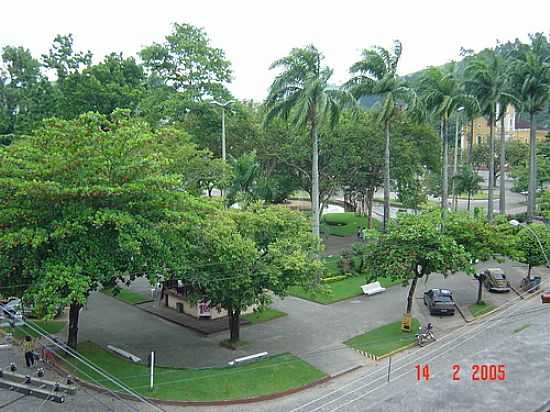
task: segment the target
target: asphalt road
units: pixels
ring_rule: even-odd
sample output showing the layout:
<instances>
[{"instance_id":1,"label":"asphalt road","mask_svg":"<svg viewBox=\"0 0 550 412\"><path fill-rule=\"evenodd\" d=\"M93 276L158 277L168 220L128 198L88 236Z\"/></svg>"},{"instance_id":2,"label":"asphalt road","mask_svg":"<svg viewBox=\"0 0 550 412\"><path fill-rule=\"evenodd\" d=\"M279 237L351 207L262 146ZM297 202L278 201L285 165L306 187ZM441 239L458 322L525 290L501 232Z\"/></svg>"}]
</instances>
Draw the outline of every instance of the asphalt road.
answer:
<instances>
[{"instance_id":1,"label":"asphalt road","mask_svg":"<svg viewBox=\"0 0 550 412\"><path fill-rule=\"evenodd\" d=\"M387 383L387 363L383 362L372 368L364 368L349 376L314 389L271 402L233 407L196 409L204 411L269 411L314 412L353 411L414 412L441 411L445 412L466 411L502 412L535 411L550 399L550 305L543 306L538 296L533 299L525 300L493 316L468 325L445 336L439 337L438 341L428 346L395 356L392 360L391 380ZM502 381L472 380L472 367L483 364L504 365L506 376ZM416 364L429 365L430 373L429 380L417 381ZM460 365L459 380L452 380L453 364Z\"/></svg>"}]
</instances>

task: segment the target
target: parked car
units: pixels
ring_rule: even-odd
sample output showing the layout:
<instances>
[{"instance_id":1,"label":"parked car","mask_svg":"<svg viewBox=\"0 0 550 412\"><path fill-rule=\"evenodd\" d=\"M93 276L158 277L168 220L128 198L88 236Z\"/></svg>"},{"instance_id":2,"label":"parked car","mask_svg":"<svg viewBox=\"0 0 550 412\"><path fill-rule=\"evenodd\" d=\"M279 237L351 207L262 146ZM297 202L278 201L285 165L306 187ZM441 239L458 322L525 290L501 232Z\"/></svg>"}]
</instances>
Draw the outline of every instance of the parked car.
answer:
<instances>
[{"instance_id":1,"label":"parked car","mask_svg":"<svg viewBox=\"0 0 550 412\"><path fill-rule=\"evenodd\" d=\"M455 302L451 290L447 289L430 289L424 293L424 304L428 306L430 314L434 315L439 314L454 315L455 311Z\"/></svg>"},{"instance_id":2,"label":"parked car","mask_svg":"<svg viewBox=\"0 0 550 412\"><path fill-rule=\"evenodd\" d=\"M496 268L491 268L484 271L484 283L486 288L491 292L510 292L510 285L502 269Z\"/></svg>"}]
</instances>

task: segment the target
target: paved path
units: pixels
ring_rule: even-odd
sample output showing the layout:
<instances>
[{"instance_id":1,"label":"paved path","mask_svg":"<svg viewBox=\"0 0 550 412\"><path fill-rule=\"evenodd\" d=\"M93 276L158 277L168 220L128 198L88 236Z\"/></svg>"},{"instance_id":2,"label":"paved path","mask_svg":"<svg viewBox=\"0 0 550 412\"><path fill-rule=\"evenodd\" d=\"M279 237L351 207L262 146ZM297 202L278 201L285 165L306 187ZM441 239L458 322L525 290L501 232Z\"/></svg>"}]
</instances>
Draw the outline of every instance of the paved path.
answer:
<instances>
[{"instance_id":1,"label":"paved path","mask_svg":"<svg viewBox=\"0 0 550 412\"><path fill-rule=\"evenodd\" d=\"M550 396L550 356L548 351L550 339L550 305L542 306L539 297L519 302L506 312L496 314L479 322L469 324L453 334L441 337L438 341L423 348L416 348L393 357L391 381L387 384L387 361L380 362L376 366L363 368L349 375L307 391L273 401L228 407L187 409L205 412L249 412L332 412L336 411L349 412L426 412L430 411L449 412L480 410L487 412L530 412L545 404ZM506 379L502 381L472 381L471 373L473 364L505 364ZM417 382L415 367L417 363L430 365L430 380ZM452 380L452 364L459 364L461 368L458 382Z\"/></svg>"}]
</instances>

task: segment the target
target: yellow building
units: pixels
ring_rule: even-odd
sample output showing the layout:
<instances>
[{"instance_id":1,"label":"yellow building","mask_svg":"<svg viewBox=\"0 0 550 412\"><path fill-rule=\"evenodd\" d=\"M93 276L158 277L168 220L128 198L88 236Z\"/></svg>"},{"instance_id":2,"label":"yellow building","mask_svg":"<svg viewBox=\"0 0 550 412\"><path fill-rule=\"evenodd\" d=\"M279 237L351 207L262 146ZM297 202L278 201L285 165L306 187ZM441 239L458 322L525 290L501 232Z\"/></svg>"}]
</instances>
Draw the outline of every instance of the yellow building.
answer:
<instances>
[{"instance_id":1,"label":"yellow building","mask_svg":"<svg viewBox=\"0 0 550 412\"><path fill-rule=\"evenodd\" d=\"M505 141L513 140L525 143L529 142L530 126L528 121L521 120L513 105L509 105L506 110L504 122ZM488 143L489 131L489 127L487 119L483 117L474 118L473 127L474 132L473 137L473 145L484 143ZM470 135L471 122L467 122L462 129L462 134L461 147L466 148L468 139ZM543 141L550 132L550 128L539 125L537 128L537 141ZM495 131L495 142L499 141L501 133L501 123L499 119L496 124Z\"/></svg>"}]
</instances>

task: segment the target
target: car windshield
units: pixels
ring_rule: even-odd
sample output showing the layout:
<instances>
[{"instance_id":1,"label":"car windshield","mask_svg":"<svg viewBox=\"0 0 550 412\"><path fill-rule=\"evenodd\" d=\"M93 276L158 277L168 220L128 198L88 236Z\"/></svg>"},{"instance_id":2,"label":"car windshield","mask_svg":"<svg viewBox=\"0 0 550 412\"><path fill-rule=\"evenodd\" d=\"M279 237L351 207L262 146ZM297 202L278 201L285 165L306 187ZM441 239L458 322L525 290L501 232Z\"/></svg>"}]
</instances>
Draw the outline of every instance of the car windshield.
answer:
<instances>
[{"instance_id":1,"label":"car windshield","mask_svg":"<svg viewBox=\"0 0 550 412\"><path fill-rule=\"evenodd\" d=\"M494 274L495 281L496 280L504 280L505 278L504 274L498 273Z\"/></svg>"},{"instance_id":2,"label":"car windshield","mask_svg":"<svg viewBox=\"0 0 550 412\"><path fill-rule=\"evenodd\" d=\"M438 295L435 300L439 302L447 302L452 301L452 297L448 295Z\"/></svg>"}]
</instances>

